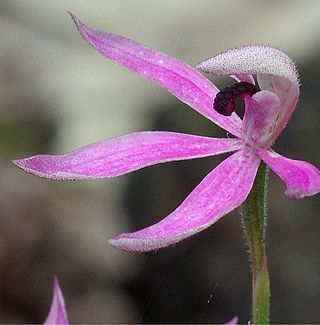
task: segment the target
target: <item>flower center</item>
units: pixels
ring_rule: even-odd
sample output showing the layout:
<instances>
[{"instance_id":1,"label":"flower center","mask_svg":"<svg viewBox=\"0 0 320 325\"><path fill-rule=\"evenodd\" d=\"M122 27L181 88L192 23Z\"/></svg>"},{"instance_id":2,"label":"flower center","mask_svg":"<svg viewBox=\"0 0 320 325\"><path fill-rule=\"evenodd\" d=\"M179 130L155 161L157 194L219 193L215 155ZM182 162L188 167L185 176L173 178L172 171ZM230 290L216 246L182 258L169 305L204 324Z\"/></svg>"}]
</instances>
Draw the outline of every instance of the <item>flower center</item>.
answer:
<instances>
[{"instance_id":1,"label":"flower center","mask_svg":"<svg viewBox=\"0 0 320 325\"><path fill-rule=\"evenodd\" d=\"M256 93L260 90L258 87L250 83L246 82L239 82L232 85L226 87L219 92L216 96L214 100L213 108L220 114L226 116L230 116L235 110L235 105L234 100L237 98L244 98L248 96L252 97Z\"/></svg>"}]
</instances>

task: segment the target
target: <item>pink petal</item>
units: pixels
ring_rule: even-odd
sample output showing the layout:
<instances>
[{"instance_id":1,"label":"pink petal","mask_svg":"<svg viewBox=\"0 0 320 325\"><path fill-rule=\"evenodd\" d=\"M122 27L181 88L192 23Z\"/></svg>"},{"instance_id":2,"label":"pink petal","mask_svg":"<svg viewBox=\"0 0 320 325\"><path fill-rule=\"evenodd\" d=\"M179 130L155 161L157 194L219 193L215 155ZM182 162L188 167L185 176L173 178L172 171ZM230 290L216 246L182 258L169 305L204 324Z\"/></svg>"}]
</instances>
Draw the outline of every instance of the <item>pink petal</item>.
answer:
<instances>
[{"instance_id":1,"label":"pink petal","mask_svg":"<svg viewBox=\"0 0 320 325\"><path fill-rule=\"evenodd\" d=\"M226 159L205 177L202 181L189 195L177 209L160 222L137 232L122 234L108 241L113 246L124 250L141 252L154 250L171 245L197 233L213 224L222 217L240 205L246 198L252 186L260 160L248 147L239 151Z\"/></svg>"},{"instance_id":2,"label":"pink petal","mask_svg":"<svg viewBox=\"0 0 320 325\"><path fill-rule=\"evenodd\" d=\"M50 311L44 323L45 324L69 324L69 323L65 307L64 299L61 290L59 286L58 278L54 276L54 280L53 291L54 293Z\"/></svg>"},{"instance_id":3,"label":"pink petal","mask_svg":"<svg viewBox=\"0 0 320 325\"><path fill-rule=\"evenodd\" d=\"M223 139L204 137L171 132L139 132L94 143L83 147L72 152L60 155L39 155L28 158L13 161L17 166L28 172L45 178L65 180L88 179L102 178L119 176L139 169L148 166L159 163L204 157L237 150L243 146L242 141L237 139Z\"/></svg>"},{"instance_id":4,"label":"pink petal","mask_svg":"<svg viewBox=\"0 0 320 325\"><path fill-rule=\"evenodd\" d=\"M211 74L224 76L237 75L249 75L256 74L269 75L279 77L283 77L298 85L299 76L294 63L287 55L278 49L263 45L248 45L241 47L230 49L200 63L196 66L201 70Z\"/></svg>"},{"instance_id":5,"label":"pink petal","mask_svg":"<svg viewBox=\"0 0 320 325\"><path fill-rule=\"evenodd\" d=\"M256 145L260 147L268 147L272 144L271 140L275 131L279 117L280 108L280 102L278 97L275 93L265 90L257 92L252 98L246 98L245 102L246 104L245 113L243 121L242 138L245 142L251 145Z\"/></svg>"},{"instance_id":6,"label":"pink petal","mask_svg":"<svg viewBox=\"0 0 320 325\"><path fill-rule=\"evenodd\" d=\"M280 77L272 77L272 84L274 92L276 93L280 100L281 108L278 123L271 142L274 142L278 138L280 134L286 126L295 108L298 101L300 91L299 90L299 85L295 83L289 82L284 78Z\"/></svg>"},{"instance_id":7,"label":"pink petal","mask_svg":"<svg viewBox=\"0 0 320 325\"><path fill-rule=\"evenodd\" d=\"M309 163L304 161L294 160L284 157L278 154L272 150L261 149L258 153L263 160L285 183L287 188L285 194L290 198L294 198L299 199L305 196L311 196L317 194L320 190L320 171L314 166Z\"/></svg>"},{"instance_id":8,"label":"pink petal","mask_svg":"<svg viewBox=\"0 0 320 325\"><path fill-rule=\"evenodd\" d=\"M238 318L236 315L235 317L231 319L231 320L224 324L227 325L234 325L238 324Z\"/></svg>"},{"instance_id":9,"label":"pink petal","mask_svg":"<svg viewBox=\"0 0 320 325\"><path fill-rule=\"evenodd\" d=\"M235 114L231 118L227 118L217 113L213 108L213 101L215 96L219 90L208 80L195 70L189 66L174 58L146 47L134 41L122 36L102 31L89 27L80 22L74 14L70 14L83 38L97 50L101 54L106 58L114 61L139 75L146 77L159 84L178 98L192 107L200 113L226 130L237 136L240 134L241 125L241 121Z\"/></svg>"},{"instance_id":10,"label":"pink petal","mask_svg":"<svg viewBox=\"0 0 320 325\"><path fill-rule=\"evenodd\" d=\"M268 90L275 93L279 97L281 110L279 111L279 115L277 123L277 127L275 129L272 137L270 143L273 143L279 136L282 131L285 127L289 120L295 108L298 101L299 95L299 87L297 84L290 82L286 79L282 77L272 77L264 75L258 75L258 84L261 89Z\"/></svg>"}]
</instances>

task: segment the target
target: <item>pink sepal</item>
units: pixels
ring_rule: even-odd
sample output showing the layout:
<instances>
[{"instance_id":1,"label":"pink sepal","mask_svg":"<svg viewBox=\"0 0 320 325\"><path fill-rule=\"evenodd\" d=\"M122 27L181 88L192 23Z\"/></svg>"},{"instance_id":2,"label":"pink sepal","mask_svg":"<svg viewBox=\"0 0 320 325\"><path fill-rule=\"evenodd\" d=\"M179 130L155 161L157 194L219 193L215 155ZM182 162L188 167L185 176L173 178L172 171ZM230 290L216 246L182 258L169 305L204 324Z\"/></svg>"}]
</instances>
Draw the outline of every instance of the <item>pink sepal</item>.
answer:
<instances>
[{"instance_id":1,"label":"pink sepal","mask_svg":"<svg viewBox=\"0 0 320 325\"><path fill-rule=\"evenodd\" d=\"M45 178L63 180L91 179L115 177L152 165L166 162L198 158L215 155L240 149L244 144L240 139L214 138L170 132L147 131L143 132L134 133L91 144L65 154L57 155L38 155L22 159L14 160L13 163L24 170L32 174Z\"/></svg>"},{"instance_id":2,"label":"pink sepal","mask_svg":"<svg viewBox=\"0 0 320 325\"><path fill-rule=\"evenodd\" d=\"M241 120L235 113L230 117L225 117L219 114L212 108L214 98L219 91L218 88L196 70L184 63L163 53L156 51L123 36L106 32L92 28L79 21L74 14L69 13L83 38L99 52L103 56L127 68L137 74L145 77L157 83L181 100L218 125L236 136L240 136Z\"/></svg>"},{"instance_id":3,"label":"pink sepal","mask_svg":"<svg viewBox=\"0 0 320 325\"><path fill-rule=\"evenodd\" d=\"M314 166L309 163L308 162L290 159L282 156L270 149L260 149L258 153L261 158L285 183L287 188L285 194L290 198L300 199L306 196L311 196L317 194L320 190L320 171Z\"/></svg>"},{"instance_id":4,"label":"pink sepal","mask_svg":"<svg viewBox=\"0 0 320 325\"><path fill-rule=\"evenodd\" d=\"M178 208L160 222L151 226L136 232L122 234L114 238L109 240L109 244L122 250L142 252L154 250L174 244L203 230L240 205L246 198L251 189L259 164L260 160L251 150L246 148L235 153L222 162L211 172L205 177L202 181L189 195Z\"/></svg>"},{"instance_id":5,"label":"pink sepal","mask_svg":"<svg viewBox=\"0 0 320 325\"><path fill-rule=\"evenodd\" d=\"M64 299L59 284L58 279L55 275L54 279L53 290L53 298L51 306L50 311L44 323L46 325L52 324L53 325L68 325L69 323L66 311Z\"/></svg>"}]
</instances>

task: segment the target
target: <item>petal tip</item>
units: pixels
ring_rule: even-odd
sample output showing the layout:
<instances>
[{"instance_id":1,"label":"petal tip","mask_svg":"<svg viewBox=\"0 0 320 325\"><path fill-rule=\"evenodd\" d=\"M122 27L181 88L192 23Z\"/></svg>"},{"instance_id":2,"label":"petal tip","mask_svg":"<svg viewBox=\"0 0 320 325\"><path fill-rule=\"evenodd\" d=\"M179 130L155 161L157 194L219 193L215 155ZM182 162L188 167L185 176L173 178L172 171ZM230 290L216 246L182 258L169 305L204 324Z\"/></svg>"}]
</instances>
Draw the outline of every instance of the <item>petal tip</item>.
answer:
<instances>
[{"instance_id":1,"label":"petal tip","mask_svg":"<svg viewBox=\"0 0 320 325\"><path fill-rule=\"evenodd\" d=\"M112 238L107 241L109 245L110 245L115 248L125 251L134 252L145 252L157 249L153 246L150 248L146 240L140 240L138 239L125 237L124 234L116 237Z\"/></svg>"},{"instance_id":2,"label":"petal tip","mask_svg":"<svg viewBox=\"0 0 320 325\"><path fill-rule=\"evenodd\" d=\"M224 324L227 325L234 325L238 324L238 316L235 316L235 317L231 319L231 320Z\"/></svg>"},{"instance_id":3,"label":"petal tip","mask_svg":"<svg viewBox=\"0 0 320 325\"><path fill-rule=\"evenodd\" d=\"M40 177L49 178L40 171L40 169L34 168L33 163L33 158L35 157L28 157L30 158L25 158L13 160L11 162L19 168L26 172Z\"/></svg>"},{"instance_id":4,"label":"petal tip","mask_svg":"<svg viewBox=\"0 0 320 325\"><path fill-rule=\"evenodd\" d=\"M70 16L77 28L80 34L83 35L83 27L85 26L84 23L83 23L79 20L75 14L70 11L67 11L67 12Z\"/></svg>"},{"instance_id":5,"label":"petal tip","mask_svg":"<svg viewBox=\"0 0 320 325\"><path fill-rule=\"evenodd\" d=\"M156 251L162 248L166 247L171 246L184 239L184 236L179 235L171 238L163 237L154 238L142 235L140 238L136 236L129 237L134 233L124 233L108 240L108 244L118 249L125 251L141 253L144 252Z\"/></svg>"},{"instance_id":6,"label":"petal tip","mask_svg":"<svg viewBox=\"0 0 320 325\"><path fill-rule=\"evenodd\" d=\"M20 168L22 168L22 164L23 165L21 161L22 160L24 159L17 159L10 161L15 165Z\"/></svg>"},{"instance_id":7,"label":"petal tip","mask_svg":"<svg viewBox=\"0 0 320 325\"><path fill-rule=\"evenodd\" d=\"M72 11L68 10L67 12L71 17L72 18L77 16L72 12Z\"/></svg>"},{"instance_id":8,"label":"petal tip","mask_svg":"<svg viewBox=\"0 0 320 325\"><path fill-rule=\"evenodd\" d=\"M53 297L49 313L44 323L45 324L61 324L59 325L65 324L65 325L69 324L68 317L66 311L64 299L61 289L59 285L58 277L54 275L53 286Z\"/></svg>"},{"instance_id":9,"label":"petal tip","mask_svg":"<svg viewBox=\"0 0 320 325\"><path fill-rule=\"evenodd\" d=\"M109 245L113 247L119 249L124 250L126 249L123 249L121 244L121 240L118 240L116 236L115 238L108 239L107 242Z\"/></svg>"},{"instance_id":10,"label":"petal tip","mask_svg":"<svg viewBox=\"0 0 320 325\"><path fill-rule=\"evenodd\" d=\"M19 168L26 172L30 173L34 175L41 176L40 173L34 170L32 169L34 168L30 168L30 160L33 158L31 157L29 158L25 158L12 160L12 163Z\"/></svg>"},{"instance_id":11,"label":"petal tip","mask_svg":"<svg viewBox=\"0 0 320 325\"><path fill-rule=\"evenodd\" d=\"M54 284L54 288L56 289L59 288L59 283L57 275L54 275L54 282L53 280Z\"/></svg>"},{"instance_id":12,"label":"petal tip","mask_svg":"<svg viewBox=\"0 0 320 325\"><path fill-rule=\"evenodd\" d=\"M286 190L285 193L286 196L291 199L301 199L305 197L316 195L318 192L319 194L320 189L311 190L307 191L301 191L301 189L299 188L290 188Z\"/></svg>"},{"instance_id":13,"label":"petal tip","mask_svg":"<svg viewBox=\"0 0 320 325\"><path fill-rule=\"evenodd\" d=\"M73 12L69 11L66 12L70 15L70 16L76 25L80 22L77 17Z\"/></svg>"},{"instance_id":14,"label":"petal tip","mask_svg":"<svg viewBox=\"0 0 320 325\"><path fill-rule=\"evenodd\" d=\"M205 68L203 63L206 61L203 61L199 63L194 67L197 69L204 71L204 67Z\"/></svg>"},{"instance_id":15,"label":"petal tip","mask_svg":"<svg viewBox=\"0 0 320 325\"><path fill-rule=\"evenodd\" d=\"M88 180L100 178L98 177L83 174L75 172L71 170L63 170L63 161L59 166L59 162L55 161L54 156L46 155L38 155L25 158L13 160L12 159L12 163L24 171L33 175L43 178L53 180Z\"/></svg>"}]
</instances>

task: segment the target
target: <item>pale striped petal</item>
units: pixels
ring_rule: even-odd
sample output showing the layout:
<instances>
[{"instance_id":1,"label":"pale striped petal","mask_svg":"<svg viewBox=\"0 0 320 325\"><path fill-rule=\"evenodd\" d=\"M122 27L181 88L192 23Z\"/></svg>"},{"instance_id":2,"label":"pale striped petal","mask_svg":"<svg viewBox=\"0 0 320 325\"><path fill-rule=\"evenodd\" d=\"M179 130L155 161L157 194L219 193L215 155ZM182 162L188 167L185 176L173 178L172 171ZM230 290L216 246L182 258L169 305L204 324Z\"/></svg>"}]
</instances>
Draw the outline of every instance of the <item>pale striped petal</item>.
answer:
<instances>
[{"instance_id":1,"label":"pale striped petal","mask_svg":"<svg viewBox=\"0 0 320 325\"><path fill-rule=\"evenodd\" d=\"M234 114L230 117L225 117L217 113L213 108L213 102L214 98L219 91L211 82L194 69L186 64L172 57L144 46L128 38L89 27L79 21L75 15L71 13L70 14L83 38L99 52L103 56L125 67L139 75L146 77L157 83L181 100L218 125L236 136L240 136L241 120Z\"/></svg>"},{"instance_id":2,"label":"pale striped petal","mask_svg":"<svg viewBox=\"0 0 320 325\"><path fill-rule=\"evenodd\" d=\"M53 298L51 306L50 311L44 323L46 325L52 324L53 325L59 325L57 324L65 325L69 324L68 318L66 312L64 299L59 285L58 278L56 277L54 278L53 291Z\"/></svg>"},{"instance_id":3,"label":"pale striped petal","mask_svg":"<svg viewBox=\"0 0 320 325\"><path fill-rule=\"evenodd\" d=\"M245 200L251 189L259 165L260 159L249 149L243 149L226 159L204 178L200 184L194 189L178 208L161 221L153 225L139 231L131 233L124 233L108 241L112 246L129 251L150 251L171 245L195 234L210 226L222 217L237 207Z\"/></svg>"},{"instance_id":4,"label":"pale striped petal","mask_svg":"<svg viewBox=\"0 0 320 325\"><path fill-rule=\"evenodd\" d=\"M170 132L140 132L118 137L88 145L71 152L59 155L39 155L13 161L17 166L28 172L41 177L53 179L66 180L87 179L106 178L118 176L155 164L181 160L205 157L233 151L240 149L243 145L242 141L237 139L203 137L199 136Z\"/></svg>"}]
</instances>

